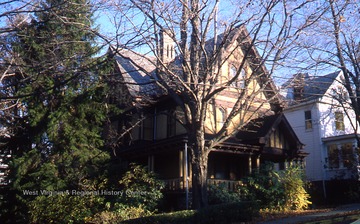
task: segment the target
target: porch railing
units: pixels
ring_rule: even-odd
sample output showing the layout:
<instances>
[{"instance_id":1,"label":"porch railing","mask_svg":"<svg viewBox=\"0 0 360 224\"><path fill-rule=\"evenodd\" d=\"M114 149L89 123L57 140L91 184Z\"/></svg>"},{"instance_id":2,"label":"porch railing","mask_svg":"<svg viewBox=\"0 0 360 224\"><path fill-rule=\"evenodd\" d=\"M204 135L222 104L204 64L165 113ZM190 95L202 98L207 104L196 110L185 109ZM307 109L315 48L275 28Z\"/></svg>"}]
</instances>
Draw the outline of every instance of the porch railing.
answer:
<instances>
[{"instance_id":1,"label":"porch railing","mask_svg":"<svg viewBox=\"0 0 360 224\"><path fill-rule=\"evenodd\" d=\"M225 180L217 179L208 179L207 182L208 180L208 185L223 185L221 184L225 185L226 188L230 191L234 191L238 188L237 187L243 184L242 181Z\"/></svg>"},{"instance_id":2,"label":"porch railing","mask_svg":"<svg viewBox=\"0 0 360 224\"><path fill-rule=\"evenodd\" d=\"M237 187L243 184L243 182L241 181L226 180L218 179L208 179L207 181L208 185L217 185L224 184L229 191L235 191ZM176 178L172 179L169 179L163 180L165 184L165 190L169 191L184 190L185 188L185 184L183 178ZM189 181L189 189L191 189L192 188L191 181L190 179Z\"/></svg>"}]
</instances>

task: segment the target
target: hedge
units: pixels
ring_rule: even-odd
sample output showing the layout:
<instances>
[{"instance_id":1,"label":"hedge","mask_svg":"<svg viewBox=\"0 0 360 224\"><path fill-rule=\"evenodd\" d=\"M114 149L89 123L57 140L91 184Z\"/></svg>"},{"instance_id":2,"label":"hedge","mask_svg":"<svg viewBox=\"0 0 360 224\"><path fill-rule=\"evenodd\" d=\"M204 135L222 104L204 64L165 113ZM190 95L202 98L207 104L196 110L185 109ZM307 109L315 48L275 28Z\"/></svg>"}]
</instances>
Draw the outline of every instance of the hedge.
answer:
<instances>
[{"instance_id":1,"label":"hedge","mask_svg":"<svg viewBox=\"0 0 360 224\"><path fill-rule=\"evenodd\" d=\"M126 224L208 224L215 223L217 224L239 222L246 222L251 221L254 216L257 215L258 211L256 204L253 202L238 202L236 203L232 203L215 205L211 206L198 210L187 210L170 213L159 214L157 215L128 220L120 222Z\"/></svg>"}]
</instances>

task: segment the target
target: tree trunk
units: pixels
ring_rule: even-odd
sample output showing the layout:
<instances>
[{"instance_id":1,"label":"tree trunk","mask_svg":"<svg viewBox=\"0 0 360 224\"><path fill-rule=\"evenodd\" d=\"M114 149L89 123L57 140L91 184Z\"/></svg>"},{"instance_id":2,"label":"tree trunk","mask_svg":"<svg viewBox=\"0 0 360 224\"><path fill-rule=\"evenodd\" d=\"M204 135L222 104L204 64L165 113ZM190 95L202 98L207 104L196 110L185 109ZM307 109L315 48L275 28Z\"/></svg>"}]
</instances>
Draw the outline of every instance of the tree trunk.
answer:
<instances>
[{"instance_id":1,"label":"tree trunk","mask_svg":"<svg viewBox=\"0 0 360 224\"><path fill-rule=\"evenodd\" d=\"M208 157L209 151L205 145L204 132L200 130L198 130L196 135L190 138L189 142L192 147L191 148L192 156L191 154L192 176L192 196L193 208L197 209L208 206L207 189L207 177Z\"/></svg>"}]
</instances>

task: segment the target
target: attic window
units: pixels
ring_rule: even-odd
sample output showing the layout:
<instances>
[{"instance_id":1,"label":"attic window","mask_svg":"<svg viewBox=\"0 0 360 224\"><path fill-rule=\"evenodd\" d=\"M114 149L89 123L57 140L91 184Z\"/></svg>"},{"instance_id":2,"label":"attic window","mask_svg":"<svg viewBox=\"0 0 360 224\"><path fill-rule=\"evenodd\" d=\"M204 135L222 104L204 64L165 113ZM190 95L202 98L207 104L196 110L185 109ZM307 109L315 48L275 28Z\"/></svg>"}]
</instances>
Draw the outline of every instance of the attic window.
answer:
<instances>
[{"instance_id":1,"label":"attic window","mask_svg":"<svg viewBox=\"0 0 360 224\"><path fill-rule=\"evenodd\" d=\"M335 88L334 91L335 98L337 98L342 101L346 101L349 100L349 95L346 89L342 86L338 86L336 90Z\"/></svg>"},{"instance_id":2,"label":"attic window","mask_svg":"<svg viewBox=\"0 0 360 224\"><path fill-rule=\"evenodd\" d=\"M244 69L242 69L239 75L230 85L230 86L240 88L242 89L245 88L245 81L246 73ZM237 68L233 65L230 66L229 76L229 80L230 80L237 76Z\"/></svg>"},{"instance_id":3,"label":"attic window","mask_svg":"<svg viewBox=\"0 0 360 224\"><path fill-rule=\"evenodd\" d=\"M336 130L340 130L343 131L345 130L344 125L344 115L343 113L339 111L340 112L335 112L335 122Z\"/></svg>"}]
</instances>

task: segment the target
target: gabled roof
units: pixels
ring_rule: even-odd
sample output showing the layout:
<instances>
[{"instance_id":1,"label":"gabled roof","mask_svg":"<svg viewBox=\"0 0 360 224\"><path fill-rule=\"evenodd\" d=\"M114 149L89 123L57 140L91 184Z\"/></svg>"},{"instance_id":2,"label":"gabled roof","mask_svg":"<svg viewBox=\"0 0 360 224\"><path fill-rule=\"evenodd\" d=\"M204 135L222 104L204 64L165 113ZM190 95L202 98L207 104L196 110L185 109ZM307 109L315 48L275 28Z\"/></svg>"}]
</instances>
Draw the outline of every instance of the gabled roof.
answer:
<instances>
[{"instance_id":1,"label":"gabled roof","mask_svg":"<svg viewBox=\"0 0 360 224\"><path fill-rule=\"evenodd\" d=\"M282 85L282 88L287 89L303 88L302 95L301 99L296 99L297 103L305 102L318 99L324 96L331 86L338 78L342 71L338 71L322 76L311 76L308 74L301 74L303 73L296 74L290 79ZM288 95L283 97L285 97L289 100L295 100L290 98L292 97Z\"/></svg>"},{"instance_id":2,"label":"gabled roof","mask_svg":"<svg viewBox=\"0 0 360 224\"><path fill-rule=\"evenodd\" d=\"M293 130L290 125L283 113L277 113L277 114L259 118L253 120L241 130L240 130L236 136L239 139L244 143L265 145L269 139L274 130L278 128L282 131L285 137L288 141L293 143L293 147L300 149L302 148L304 144L302 144Z\"/></svg>"},{"instance_id":3,"label":"gabled roof","mask_svg":"<svg viewBox=\"0 0 360 224\"><path fill-rule=\"evenodd\" d=\"M119 71L123 78L123 80L131 96L135 98L140 98L143 96L148 96L155 98L166 94L166 92L157 85L155 81L158 79L156 66L157 62L155 57L147 57L128 49L116 49L110 48L110 52L114 55ZM243 46L241 46L241 50L248 49L249 59L251 61L250 66L253 66L253 71L256 66L256 69L257 80L260 86L264 87L264 93L266 97L270 102L274 109L278 110L281 101L277 94L276 86L268 73L256 48L250 45L251 41L251 37L243 25L235 28L229 35L219 34L216 40L216 45L224 44L225 48L231 47L231 44L239 40ZM180 56L178 56L168 65L172 68L176 69L181 68L181 63L179 63ZM215 37L206 41L206 48L209 49L215 44ZM139 66L143 70L139 71Z\"/></svg>"},{"instance_id":4,"label":"gabled roof","mask_svg":"<svg viewBox=\"0 0 360 224\"><path fill-rule=\"evenodd\" d=\"M127 88L131 96L135 98L140 98L144 96L156 97L162 94L160 87L155 83L156 77L156 67L155 65L156 61L156 57L148 57L141 55L139 55L135 52L125 49L119 49L115 50L110 48L113 52L117 67L121 75L122 81ZM141 69L140 71L139 66Z\"/></svg>"},{"instance_id":5,"label":"gabled roof","mask_svg":"<svg viewBox=\"0 0 360 224\"><path fill-rule=\"evenodd\" d=\"M311 100L319 98L323 96L324 96L327 91L337 78L341 72L339 71L337 72L331 73L324 76L322 76L310 78L305 82L304 97L307 100Z\"/></svg>"},{"instance_id":6,"label":"gabled roof","mask_svg":"<svg viewBox=\"0 0 360 224\"><path fill-rule=\"evenodd\" d=\"M239 47L244 53L247 52L247 57L251 68L255 73L256 71L257 81L264 89L263 93L264 93L267 99L271 99L272 107L275 103L277 107L279 107L282 102L282 100L277 93L277 89L275 84L271 78L266 68L262 58L259 53L256 47L252 44L253 40L250 35L248 31L244 25L240 25L236 27L229 33L227 35L223 33L217 35L216 39L214 38L209 39L206 43L206 48L208 52L212 50L216 41L217 48L222 47L225 49L227 49L237 42L240 43ZM280 108L273 108L277 110Z\"/></svg>"}]
</instances>

